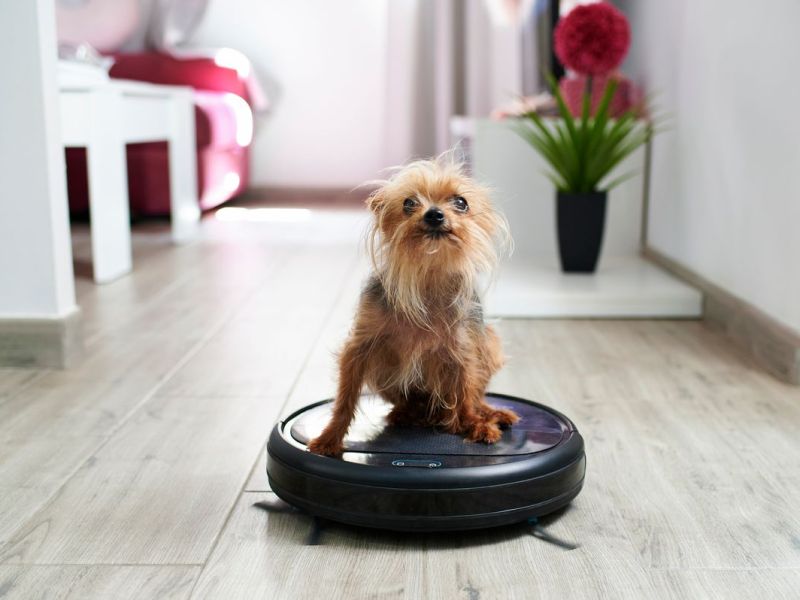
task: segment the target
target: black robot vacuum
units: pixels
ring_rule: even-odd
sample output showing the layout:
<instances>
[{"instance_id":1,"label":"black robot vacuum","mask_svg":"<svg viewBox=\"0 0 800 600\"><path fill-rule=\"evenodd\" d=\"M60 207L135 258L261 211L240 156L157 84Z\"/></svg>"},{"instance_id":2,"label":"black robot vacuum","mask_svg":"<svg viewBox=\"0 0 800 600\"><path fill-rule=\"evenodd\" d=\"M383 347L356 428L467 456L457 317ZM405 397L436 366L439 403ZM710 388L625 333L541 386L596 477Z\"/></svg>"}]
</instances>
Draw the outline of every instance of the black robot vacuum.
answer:
<instances>
[{"instance_id":1,"label":"black robot vacuum","mask_svg":"<svg viewBox=\"0 0 800 600\"><path fill-rule=\"evenodd\" d=\"M491 445L465 441L462 437L427 428L387 426L384 418L391 407L375 395L361 398L359 412L349 431L341 458L321 457L308 451L306 444L318 435L329 420L332 400L326 400L302 408L275 426L268 442L267 472L272 491L287 503L314 516L358 526L405 531L441 531L486 528L520 522L548 514L568 504L582 489L586 464L583 439L571 421L562 414L535 402L500 394L487 394L486 401L496 407L513 409L521 420L503 433L501 441Z\"/></svg>"}]
</instances>

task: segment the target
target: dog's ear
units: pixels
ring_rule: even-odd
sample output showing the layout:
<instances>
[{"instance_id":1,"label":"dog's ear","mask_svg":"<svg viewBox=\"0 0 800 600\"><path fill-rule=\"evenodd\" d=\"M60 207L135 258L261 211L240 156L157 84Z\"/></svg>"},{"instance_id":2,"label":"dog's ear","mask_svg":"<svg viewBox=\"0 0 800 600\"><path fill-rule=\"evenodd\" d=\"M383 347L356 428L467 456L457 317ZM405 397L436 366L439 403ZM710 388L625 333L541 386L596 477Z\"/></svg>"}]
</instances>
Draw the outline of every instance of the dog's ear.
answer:
<instances>
[{"instance_id":1,"label":"dog's ear","mask_svg":"<svg viewBox=\"0 0 800 600\"><path fill-rule=\"evenodd\" d=\"M366 201L367 206L374 214L380 212L383 207L386 197L385 191L382 186L371 193L368 197Z\"/></svg>"}]
</instances>

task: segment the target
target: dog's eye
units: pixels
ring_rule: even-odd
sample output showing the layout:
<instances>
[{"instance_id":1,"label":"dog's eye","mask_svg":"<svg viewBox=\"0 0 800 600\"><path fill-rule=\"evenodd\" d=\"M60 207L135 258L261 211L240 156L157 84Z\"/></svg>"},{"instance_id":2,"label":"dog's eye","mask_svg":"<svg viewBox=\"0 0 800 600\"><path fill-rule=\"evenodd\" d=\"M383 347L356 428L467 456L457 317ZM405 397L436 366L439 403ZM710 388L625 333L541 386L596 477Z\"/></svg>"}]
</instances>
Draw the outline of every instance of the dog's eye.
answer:
<instances>
[{"instance_id":1,"label":"dog's eye","mask_svg":"<svg viewBox=\"0 0 800 600\"><path fill-rule=\"evenodd\" d=\"M461 196L455 196L452 200L453 205L458 211L465 212L468 210L468 204L466 200Z\"/></svg>"},{"instance_id":2,"label":"dog's eye","mask_svg":"<svg viewBox=\"0 0 800 600\"><path fill-rule=\"evenodd\" d=\"M414 197L410 197L405 199L403 205L404 211L408 213L412 212L419 202Z\"/></svg>"}]
</instances>

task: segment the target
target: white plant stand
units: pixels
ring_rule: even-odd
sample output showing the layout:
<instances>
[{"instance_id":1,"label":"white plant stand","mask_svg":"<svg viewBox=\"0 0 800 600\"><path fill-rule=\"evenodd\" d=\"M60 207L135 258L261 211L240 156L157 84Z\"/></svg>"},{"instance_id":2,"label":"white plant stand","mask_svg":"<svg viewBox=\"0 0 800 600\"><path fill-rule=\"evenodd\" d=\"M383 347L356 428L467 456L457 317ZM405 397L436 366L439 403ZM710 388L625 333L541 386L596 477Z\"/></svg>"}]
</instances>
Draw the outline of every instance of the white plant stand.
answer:
<instances>
[{"instance_id":1,"label":"white plant stand","mask_svg":"<svg viewBox=\"0 0 800 600\"><path fill-rule=\"evenodd\" d=\"M540 317L545 318L697 318L701 310L701 296L697 291L677 280L655 265L636 256L608 258L595 274L563 274L556 264L533 260L529 261L514 260L502 267L496 284L486 299L486 311L489 316L516 318Z\"/></svg>"},{"instance_id":2,"label":"white plant stand","mask_svg":"<svg viewBox=\"0 0 800 600\"><path fill-rule=\"evenodd\" d=\"M197 193L194 109L191 88L157 85L129 81L97 79L93 81L60 81L60 99L62 139L64 147L85 147L87 151L92 256L94 279L97 283L109 282L131 271L132 259L125 146L130 143L167 141L169 150L172 240L178 244L192 239L198 231L200 212Z\"/></svg>"},{"instance_id":3,"label":"white plant stand","mask_svg":"<svg viewBox=\"0 0 800 600\"><path fill-rule=\"evenodd\" d=\"M611 191L608 199L605 235L597 272L591 275L562 273L558 264L554 189L551 182L543 175L546 165L542 158L503 122L480 120L475 122L472 150L474 175L494 189L497 202L508 218L515 244L514 256L501 268L496 282L486 298L487 315L501 317L576 317L615 318L636 317L689 318L700 317L702 310L702 294L640 257L643 206L643 185L644 149L637 151L620 166L617 173L635 171L639 174Z\"/></svg>"}]
</instances>

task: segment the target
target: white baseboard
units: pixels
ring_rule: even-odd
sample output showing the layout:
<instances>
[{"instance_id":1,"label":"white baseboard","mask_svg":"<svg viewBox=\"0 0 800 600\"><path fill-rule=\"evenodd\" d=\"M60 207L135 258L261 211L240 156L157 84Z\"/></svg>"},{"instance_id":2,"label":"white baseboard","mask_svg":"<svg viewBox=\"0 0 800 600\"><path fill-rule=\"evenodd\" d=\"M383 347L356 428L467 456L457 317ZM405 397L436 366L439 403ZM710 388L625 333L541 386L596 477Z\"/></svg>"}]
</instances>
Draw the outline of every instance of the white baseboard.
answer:
<instances>
[{"instance_id":1,"label":"white baseboard","mask_svg":"<svg viewBox=\"0 0 800 600\"><path fill-rule=\"evenodd\" d=\"M83 352L82 319L80 308L63 318L48 319L44 318L0 318L0 366L48 368L65 368L76 364Z\"/></svg>"},{"instance_id":2,"label":"white baseboard","mask_svg":"<svg viewBox=\"0 0 800 600\"><path fill-rule=\"evenodd\" d=\"M680 264L652 248L646 247L643 253L645 257L701 290L705 297L703 314L706 322L713 327L725 333L735 344L746 352L760 365L780 380L796 385L800 385L800 334L766 314L756 307L724 290L688 268Z\"/></svg>"}]
</instances>

